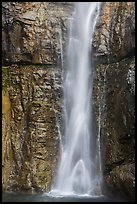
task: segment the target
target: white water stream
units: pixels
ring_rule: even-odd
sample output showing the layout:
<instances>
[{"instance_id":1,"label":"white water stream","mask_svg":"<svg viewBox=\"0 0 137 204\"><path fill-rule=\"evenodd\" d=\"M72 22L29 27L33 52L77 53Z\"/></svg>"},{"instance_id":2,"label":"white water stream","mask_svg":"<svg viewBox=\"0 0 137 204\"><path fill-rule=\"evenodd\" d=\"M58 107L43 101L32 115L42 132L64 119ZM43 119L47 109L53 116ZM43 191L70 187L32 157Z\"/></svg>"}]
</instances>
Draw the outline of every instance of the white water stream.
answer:
<instances>
[{"instance_id":1,"label":"white water stream","mask_svg":"<svg viewBox=\"0 0 137 204\"><path fill-rule=\"evenodd\" d=\"M92 97L93 75L93 69L91 61L91 51L93 37L100 10L101 2L76 2L74 12L70 22L69 38L68 42L67 55L67 67L66 74L64 78L64 104L65 126L65 130L64 137L62 142L63 148L60 162L58 171L52 191L57 193L55 194L66 195L74 195L72 194L81 195L93 195L91 196L101 195L101 168L96 165L101 161L95 161L101 157L96 157L94 148L96 148L96 144L101 144L95 141L100 138L94 139L93 127L92 122ZM100 147L97 147L98 151L100 151ZM100 152L97 154L100 155Z\"/></svg>"}]
</instances>

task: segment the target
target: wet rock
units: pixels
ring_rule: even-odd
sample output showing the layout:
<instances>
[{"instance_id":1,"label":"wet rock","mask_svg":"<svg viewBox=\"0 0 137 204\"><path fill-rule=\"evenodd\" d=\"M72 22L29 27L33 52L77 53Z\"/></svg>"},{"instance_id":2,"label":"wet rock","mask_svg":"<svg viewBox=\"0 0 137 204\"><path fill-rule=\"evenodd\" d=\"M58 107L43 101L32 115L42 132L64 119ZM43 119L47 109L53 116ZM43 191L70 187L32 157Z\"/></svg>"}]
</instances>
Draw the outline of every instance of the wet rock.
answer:
<instances>
[{"instance_id":1,"label":"wet rock","mask_svg":"<svg viewBox=\"0 0 137 204\"><path fill-rule=\"evenodd\" d=\"M102 6L101 15L101 19L98 24L97 27L97 31L95 34L93 45L93 49L95 50L95 54L97 57L97 62L102 63L102 62L106 64L116 62L128 56L134 56L135 40L134 42L135 36L135 4L132 2L113 2L115 3L108 2L104 2Z\"/></svg>"},{"instance_id":2,"label":"wet rock","mask_svg":"<svg viewBox=\"0 0 137 204\"><path fill-rule=\"evenodd\" d=\"M132 199L134 200L134 186L130 184L130 190L128 187L128 180L123 188L121 177L118 170L115 176L115 182L113 178L112 180L113 175L112 173L114 169L120 167L122 172L123 170L123 175L125 175L125 171L129 171L128 173L129 177L131 176L135 179L135 174L130 171L131 169L127 166L132 164L134 167L135 159L135 137L134 139L135 131L135 105L134 100L135 96L134 93L129 85L127 78L127 75L132 64L135 64L134 58L126 58L119 62L105 65L101 64L96 66L97 70L96 75L94 82L94 87L95 87L93 96L94 100L93 106L95 113L97 122L99 114L101 118L100 122L101 130L101 147L103 162L103 170L105 177L105 184L109 186L111 180L111 187L117 187ZM124 168L122 167L123 165L125 165ZM132 81L134 85L135 82ZM98 111L100 108L100 112Z\"/></svg>"},{"instance_id":3,"label":"wet rock","mask_svg":"<svg viewBox=\"0 0 137 204\"><path fill-rule=\"evenodd\" d=\"M93 45L95 49L95 62L96 70L94 82L93 97L93 108L95 112L96 121L99 123L98 119L99 113L101 118L100 122L101 130L101 147L103 163L104 184L108 187L108 192L113 188L117 188L121 194L127 195L134 202L134 186L135 172L131 170L130 165L134 168L135 162L135 104L134 100L135 98L134 91L135 83L134 70L135 72L134 45L134 15L135 11L133 2L116 2L113 4L108 2L103 5L104 7L101 13L102 17L96 31ZM106 15L102 15L104 11Z\"/></svg>"},{"instance_id":4,"label":"wet rock","mask_svg":"<svg viewBox=\"0 0 137 204\"><path fill-rule=\"evenodd\" d=\"M38 3L30 2L31 3L25 2L21 4L18 2L15 4L11 2L5 4L3 1L3 13L2 11L3 17L3 63L14 63L16 62L38 64L55 64L59 62L59 56L61 52L60 38L62 37L62 43L64 43L64 39L67 33L61 31L66 28L67 18L69 17L72 5L70 7L69 2L64 4L55 4L51 2L36 2Z\"/></svg>"},{"instance_id":5,"label":"wet rock","mask_svg":"<svg viewBox=\"0 0 137 204\"><path fill-rule=\"evenodd\" d=\"M52 180L54 170L57 163L59 151L59 144L58 129L56 125L56 111L59 113L58 97L53 96L57 94L54 87L54 77L58 72L58 77L61 77L59 73L58 69L47 68L45 69L39 66L20 66L14 65L9 67L10 78L11 80L9 90L9 100L11 103L11 113L9 125L11 125L11 130L7 132L10 136L10 143L12 144L12 149L10 146L10 150L13 156L11 161L8 161L8 166L12 161L12 170L11 174L12 176L6 183L5 179L9 177L5 173L3 180L3 186L4 190L8 189L16 191L30 191L34 186L37 187L36 190L48 191L50 188ZM45 88L45 77L48 85L49 83L52 89L47 86ZM5 158L3 161L3 169L6 170ZM5 99L3 95L3 102L5 106L6 104ZM8 128L8 124L4 124L4 128ZM40 76L37 79L32 76ZM6 151L5 147L2 151ZM35 72L35 75L31 74ZM58 79L59 83L61 79ZM7 139L9 136L6 135ZM4 152L7 154L9 152ZM57 80L56 83L57 86Z\"/></svg>"},{"instance_id":6,"label":"wet rock","mask_svg":"<svg viewBox=\"0 0 137 204\"><path fill-rule=\"evenodd\" d=\"M117 190L122 191L121 194L123 192L130 197L133 202L135 199L135 168L134 164L122 164L124 165L117 166L111 170L113 171L110 172L110 176L106 176L105 178L107 183L110 188L113 186L113 188L117 188Z\"/></svg>"},{"instance_id":7,"label":"wet rock","mask_svg":"<svg viewBox=\"0 0 137 204\"><path fill-rule=\"evenodd\" d=\"M3 190L27 191L31 192L31 189L38 191L48 191L51 186L53 175L57 170L57 164L59 157L59 137L58 128L60 124L62 132L62 97L63 97L61 73L62 64L63 62L65 67L65 52L63 52L63 59L61 51L65 51L68 28L73 8L73 2L3 2L2 7L2 60L8 71L6 74L3 68L4 77L3 78L3 103L2 107L3 115L2 119L3 137L3 167ZM93 54L95 61L95 74L93 90L93 107L96 126L98 129L99 123L101 128L101 147L103 162L103 172L105 180L105 184L109 187L115 187L124 192L133 199L134 195L134 148L135 143L134 140L134 106L135 82L134 78L135 68L134 54L135 42L135 7L134 2L103 2L100 15L100 19L97 25L93 43ZM99 120L99 113L101 120Z\"/></svg>"}]
</instances>

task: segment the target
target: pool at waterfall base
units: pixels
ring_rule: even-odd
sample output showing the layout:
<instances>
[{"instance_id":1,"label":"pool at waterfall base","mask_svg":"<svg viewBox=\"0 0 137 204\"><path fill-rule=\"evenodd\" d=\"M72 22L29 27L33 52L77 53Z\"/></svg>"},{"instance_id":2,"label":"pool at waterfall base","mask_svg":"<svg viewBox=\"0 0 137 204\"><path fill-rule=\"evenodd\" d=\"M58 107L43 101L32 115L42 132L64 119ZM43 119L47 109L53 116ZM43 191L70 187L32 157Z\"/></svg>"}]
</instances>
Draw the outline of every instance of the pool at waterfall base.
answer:
<instances>
[{"instance_id":1,"label":"pool at waterfall base","mask_svg":"<svg viewBox=\"0 0 137 204\"><path fill-rule=\"evenodd\" d=\"M112 197L104 196L105 195L100 196L96 196L82 195L65 195L67 196L60 195L60 196L49 194L51 193L33 194L27 194L11 192L3 192L2 195L2 202L129 202L124 199L120 198L116 196Z\"/></svg>"}]
</instances>

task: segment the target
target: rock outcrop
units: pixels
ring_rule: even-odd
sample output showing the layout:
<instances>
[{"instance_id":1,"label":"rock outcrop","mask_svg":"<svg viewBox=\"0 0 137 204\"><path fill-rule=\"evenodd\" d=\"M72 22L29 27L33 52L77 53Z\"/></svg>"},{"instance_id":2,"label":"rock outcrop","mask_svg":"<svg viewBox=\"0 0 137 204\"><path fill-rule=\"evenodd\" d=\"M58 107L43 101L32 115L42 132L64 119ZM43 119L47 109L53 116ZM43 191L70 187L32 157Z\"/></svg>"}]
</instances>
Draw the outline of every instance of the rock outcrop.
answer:
<instances>
[{"instance_id":1,"label":"rock outcrop","mask_svg":"<svg viewBox=\"0 0 137 204\"><path fill-rule=\"evenodd\" d=\"M102 17L98 24L98 29L95 35L94 42L96 73L94 84L94 108L96 113L99 113L96 117L98 121L98 115L100 115L101 137L101 145L102 153L104 182L107 186L109 191L115 187L121 193L123 192L134 200L135 192L135 134L134 130L135 126L135 100L135 62L134 53L135 46L134 42L135 34L135 6L133 2L115 2L113 3L105 3L101 13Z\"/></svg>"},{"instance_id":2,"label":"rock outcrop","mask_svg":"<svg viewBox=\"0 0 137 204\"><path fill-rule=\"evenodd\" d=\"M67 41L67 33L74 4L71 2L3 2L2 7L2 60L4 65L2 70L3 78L2 108L3 148L2 150L3 190L24 191L30 192L35 191L47 191L50 189L54 174L57 168L57 162L59 158L59 127L62 123L62 81L61 72L62 66L65 62L65 48ZM103 2L102 7L93 42L93 54L95 61L95 74L93 92L93 107L97 127L100 122L101 132L101 147L102 153L104 181L109 190L115 188L124 193L134 200L135 175L134 168L134 97L135 83L134 79L135 65L134 59L135 39L135 2Z\"/></svg>"},{"instance_id":3,"label":"rock outcrop","mask_svg":"<svg viewBox=\"0 0 137 204\"><path fill-rule=\"evenodd\" d=\"M2 32L3 36L2 40L3 40L3 64L14 63L37 64L51 64L51 65L59 63L60 53L60 39L63 38L66 33L67 25L69 23L68 18L70 14L70 10L72 6L70 2L67 3L59 2L14 2L3 2L3 27Z\"/></svg>"}]
</instances>

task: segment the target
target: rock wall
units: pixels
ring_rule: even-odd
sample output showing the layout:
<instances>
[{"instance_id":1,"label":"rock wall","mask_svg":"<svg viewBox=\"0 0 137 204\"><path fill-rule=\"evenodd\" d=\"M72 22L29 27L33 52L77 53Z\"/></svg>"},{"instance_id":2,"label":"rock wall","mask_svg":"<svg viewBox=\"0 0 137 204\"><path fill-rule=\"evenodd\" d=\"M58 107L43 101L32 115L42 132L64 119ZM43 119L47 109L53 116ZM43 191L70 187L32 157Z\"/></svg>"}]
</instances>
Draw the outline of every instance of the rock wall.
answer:
<instances>
[{"instance_id":1,"label":"rock wall","mask_svg":"<svg viewBox=\"0 0 137 204\"><path fill-rule=\"evenodd\" d=\"M59 130L60 132L59 126L62 122L61 118L62 106L62 93L61 62L62 54L61 52L65 45L66 28L69 21L68 18L71 13L70 10L73 6L69 3L55 2L3 2L2 21L3 19L3 42L2 50L3 56L3 84L3 95L2 99L3 103L3 184L3 190L24 191L30 192L41 191L48 191L51 186L53 176L57 169L57 162L59 158Z\"/></svg>"},{"instance_id":2,"label":"rock wall","mask_svg":"<svg viewBox=\"0 0 137 204\"><path fill-rule=\"evenodd\" d=\"M28 192L43 190L48 191L51 186L53 176L57 168L57 162L59 158L59 132L57 120L62 125L61 117L62 105L62 84L61 71L62 65L65 61L65 48L69 23L73 8L73 2L3 2L2 7L2 43L3 79L3 102L2 106L3 116L3 184L3 190L24 190ZM135 7L134 2L103 2L100 17L97 25L93 43L93 56L95 60L95 74L93 92L93 104L96 126L100 124L101 132L101 137L102 165L104 177L103 185L107 187L105 194L108 190L116 188L134 200L134 180L135 176L134 169L134 90L135 83L134 78L135 64L134 60L135 20Z\"/></svg>"},{"instance_id":3,"label":"rock wall","mask_svg":"<svg viewBox=\"0 0 137 204\"><path fill-rule=\"evenodd\" d=\"M101 19L98 24L98 29L95 35L93 47L94 47L95 64L96 70L94 84L94 107L96 115L96 119L98 122L98 116L100 115L101 136L102 164L104 179L104 184L106 184L108 191L113 191L118 194L123 192L134 200L135 192L135 142L134 138L135 134L134 130L135 126L135 100L135 62L134 53L135 46L134 42L135 36L135 6L133 2L108 2L103 5L101 15ZM114 189L118 190L115 192Z\"/></svg>"},{"instance_id":4,"label":"rock wall","mask_svg":"<svg viewBox=\"0 0 137 204\"><path fill-rule=\"evenodd\" d=\"M58 129L56 121L60 116L61 98L60 100L61 92L60 84L61 82L59 72L57 68L45 67L29 65L21 66L23 65L11 65L8 69L9 69L10 79L10 86L8 90L9 95L3 98L3 105L7 105L4 100L11 104L10 113L8 124L10 127L10 134L8 130L6 134L9 134L9 141L10 145L9 149L12 155L11 159L4 161L3 168L3 179L4 189L7 188L10 190L32 190L33 188L37 190L48 190L51 185L51 181L55 168L57 164L57 160L59 156L59 146ZM7 175L8 172L4 173L7 166L11 162L10 169L11 167L10 178L8 182ZM3 123L3 130L5 129L5 125ZM9 111L8 107L5 108Z\"/></svg>"},{"instance_id":5,"label":"rock wall","mask_svg":"<svg viewBox=\"0 0 137 204\"><path fill-rule=\"evenodd\" d=\"M3 45L2 49L3 53L3 64L13 63L17 63L42 64L56 64L59 62L60 54L60 39L62 34L62 40L67 32L65 32L69 23L68 18L70 14L70 10L73 5L71 2L12 2L3 2L2 19L3 24L2 35Z\"/></svg>"}]
</instances>

